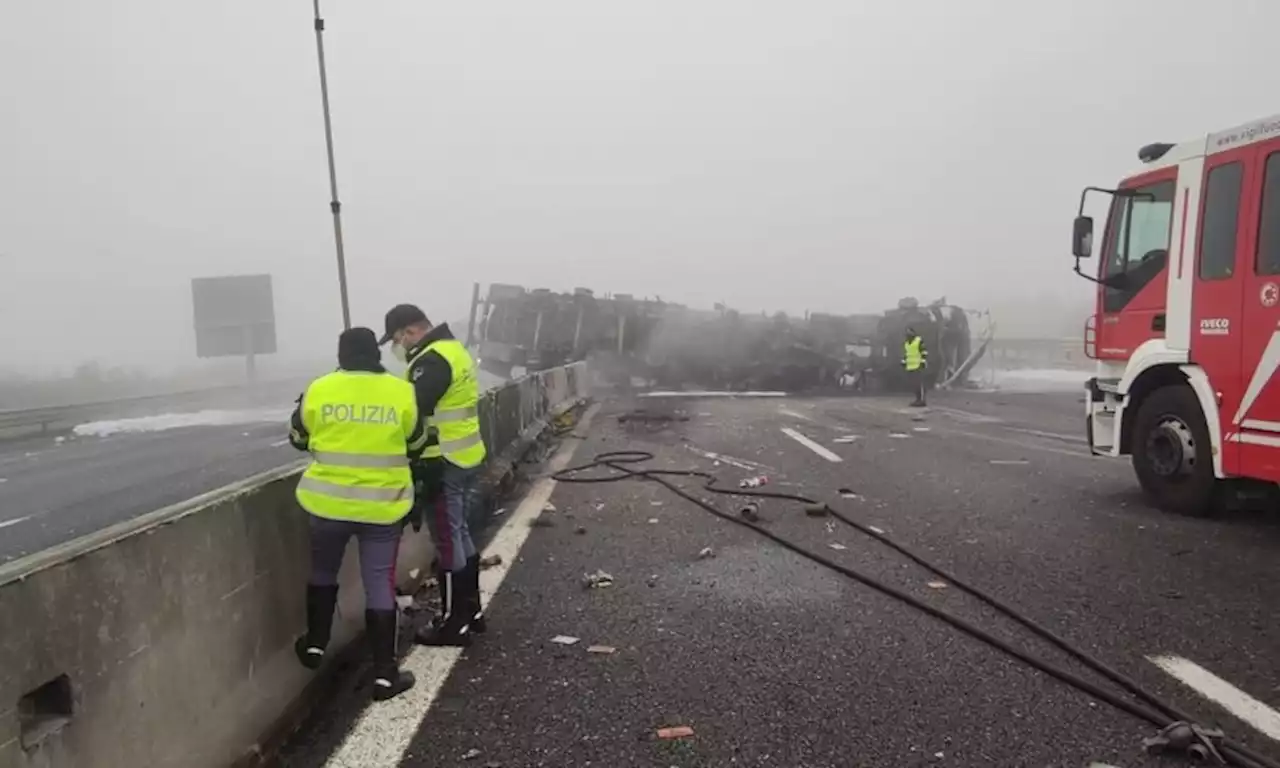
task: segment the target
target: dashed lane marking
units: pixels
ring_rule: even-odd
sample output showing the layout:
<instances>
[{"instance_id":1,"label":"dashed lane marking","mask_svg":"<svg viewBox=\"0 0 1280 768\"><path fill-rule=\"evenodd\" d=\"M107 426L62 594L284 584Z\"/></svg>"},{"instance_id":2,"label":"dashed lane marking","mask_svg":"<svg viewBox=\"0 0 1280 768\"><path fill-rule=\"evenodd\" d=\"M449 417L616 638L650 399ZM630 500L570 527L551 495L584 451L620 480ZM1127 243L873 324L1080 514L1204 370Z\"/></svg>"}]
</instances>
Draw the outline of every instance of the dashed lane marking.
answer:
<instances>
[{"instance_id":1,"label":"dashed lane marking","mask_svg":"<svg viewBox=\"0 0 1280 768\"><path fill-rule=\"evenodd\" d=\"M416 684L414 688L387 702L371 703L327 762L324 768L395 768L404 764L408 750L460 656L462 649L415 647L404 661L403 668L415 674ZM502 563L480 573L481 594L489 598L498 591L533 528L530 523L540 515L557 485L556 481L548 476L539 480L506 520L484 552L485 556L499 555ZM549 474L553 474L569 464L581 440L573 439L564 443L550 463ZM577 428L580 433L588 428L600 405L593 405L584 415Z\"/></svg>"},{"instance_id":2,"label":"dashed lane marking","mask_svg":"<svg viewBox=\"0 0 1280 768\"><path fill-rule=\"evenodd\" d=\"M1272 739L1280 742L1280 713L1223 679L1195 663L1184 658L1171 655L1149 656L1148 660L1204 697L1214 702L1238 718Z\"/></svg>"},{"instance_id":3,"label":"dashed lane marking","mask_svg":"<svg viewBox=\"0 0 1280 768\"><path fill-rule=\"evenodd\" d=\"M813 422L813 417L794 411L784 407L779 407L778 411L783 415L805 421L809 422Z\"/></svg>"},{"instance_id":4,"label":"dashed lane marking","mask_svg":"<svg viewBox=\"0 0 1280 768\"><path fill-rule=\"evenodd\" d=\"M825 447L814 441L796 430L789 428L782 428L781 432L809 449L822 458L830 462L836 463L843 462L842 458Z\"/></svg>"},{"instance_id":5,"label":"dashed lane marking","mask_svg":"<svg viewBox=\"0 0 1280 768\"><path fill-rule=\"evenodd\" d=\"M4 521L0 521L0 529L2 529L28 521L34 516L29 516L22 517Z\"/></svg>"}]
</instances>

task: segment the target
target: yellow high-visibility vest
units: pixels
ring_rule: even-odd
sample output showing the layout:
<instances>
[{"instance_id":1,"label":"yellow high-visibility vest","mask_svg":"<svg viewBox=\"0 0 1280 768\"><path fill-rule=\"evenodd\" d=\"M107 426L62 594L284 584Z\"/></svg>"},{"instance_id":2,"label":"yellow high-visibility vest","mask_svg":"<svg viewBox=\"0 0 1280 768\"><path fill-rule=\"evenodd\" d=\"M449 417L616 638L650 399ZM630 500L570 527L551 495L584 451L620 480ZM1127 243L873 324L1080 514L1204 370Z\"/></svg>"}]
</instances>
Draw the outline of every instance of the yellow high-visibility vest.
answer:
<instances>
[{"instance_id":1,"label":"yellow high-visibility vest","mask_svg":"<svg viewBox=\"0 0 1280 768\"><path fill-rule=\"evenodd\" d=\"M478 466L483 462L487 454L480 428L478 413L480 390L474 361L463 343L455 339L442 339L430 343L410 360L410 373L414 362L423 355L433 351L440 355L450 367L451 379L449 388L436 405L435 411L427 417L428 431L433 437L423 453L423 458L443 458L458 467L471 468Z\"/></svg>"},{"instance_id":2,"label":"yellow high-visibility vest","mask_svg":"<svg viewBox=\"0 0 1280 768\"><path fill-rule=\"evenodd\" d=\"M915 371L921 368L923 363L922 340L919 335L905 342L904 349L904 366L907 371Z\"/></svg>"},{"instance_id":3,"label":"yellow high-visibility vest","mask_svg":"<svg viewBox=\"0 0 1280 768\"><path fill-rule=\"evenodd\" d=\"M299 481L296 492L298 503L308 512L322 518L377 524L393 524L406 516L414 503L414 491L407 453L419 419L413 386L389 373L336 371L314 381L305 392L300 406L303 424L309 434L308 447L313 459Z\"/></svg>"}]
</instances>

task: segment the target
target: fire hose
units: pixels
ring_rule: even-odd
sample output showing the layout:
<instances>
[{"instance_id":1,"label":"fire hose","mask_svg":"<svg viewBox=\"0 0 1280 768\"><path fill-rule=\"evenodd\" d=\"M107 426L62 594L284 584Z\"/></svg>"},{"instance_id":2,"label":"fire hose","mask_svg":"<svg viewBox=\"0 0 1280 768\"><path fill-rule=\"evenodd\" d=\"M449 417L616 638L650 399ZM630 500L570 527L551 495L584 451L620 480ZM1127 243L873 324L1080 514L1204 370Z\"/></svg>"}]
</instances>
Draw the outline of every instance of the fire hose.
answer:
<instances>
[{"instance_id":1,"label":"fire hose","mask_svg":"<svg viewBox=\"0 0 1280 768\"><path fill-rule=\"evenodd\" d=\"M705 471L633 467L656 458L648 451L618 451L602 453L586 464L565 468L551 475L556 481L568 483L606 483L627 480L646 480L660 484L673 493L718 518L746 528L803 557L921 611L1066 684L1160 729L1159 734L1144 741L1148 749L1181 752L1221 764L1253 768L1280 768L1279 763L1213 730L1198 725L1192 717L1163 701L1134 681L989 593L962 580L880 532L813 498L785 492L716 487L719 478ZM1015 621L1137 698L1134 702L998 638L978 626L859 571L833 561L763 527L757 520L729 514L685 490L668 478L695 478L705 481L701 489L714 494L789 501L815 507L849 527L876 540ZM613 474L582 476L586 472L603 468L613 470Z\"/></svg>"}]
</instances>

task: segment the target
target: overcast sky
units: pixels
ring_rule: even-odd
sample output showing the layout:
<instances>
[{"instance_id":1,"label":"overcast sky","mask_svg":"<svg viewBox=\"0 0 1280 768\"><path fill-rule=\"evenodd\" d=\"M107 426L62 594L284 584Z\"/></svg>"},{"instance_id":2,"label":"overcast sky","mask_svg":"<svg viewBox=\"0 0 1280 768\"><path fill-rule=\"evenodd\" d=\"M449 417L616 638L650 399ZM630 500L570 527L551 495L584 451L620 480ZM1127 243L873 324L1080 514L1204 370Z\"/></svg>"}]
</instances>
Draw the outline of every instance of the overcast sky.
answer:
<instances>
[{"instance_id":1,"label":"overcast sky","mask_svg":"<svg viewBox=\"0 0 1280 768\"><path fill-rule=\"evenodd\" d=\"M389 304L412 300L438 318L465 316L472 280L647 294L707 307L717 300L746 309L878 312L907 294L980 305L1079 300L1089 287L1070 273L1069 226L1082 185L1111 183L1134 170L1138 145L1181 140L1277 111L1273 46L1280 5L1273 2L949 0L906 2L847 0L494 0L450 3L409 0L325 0L326 41L354 320L376 326ZM0 350L5 367L47 368L90 359L169 366L194 363L189 280L199 275L272 273L282 352L329 355L340 326L311 8L308 0L43 0L7 3L0 29Z\"/></svg>"}]
</instances>

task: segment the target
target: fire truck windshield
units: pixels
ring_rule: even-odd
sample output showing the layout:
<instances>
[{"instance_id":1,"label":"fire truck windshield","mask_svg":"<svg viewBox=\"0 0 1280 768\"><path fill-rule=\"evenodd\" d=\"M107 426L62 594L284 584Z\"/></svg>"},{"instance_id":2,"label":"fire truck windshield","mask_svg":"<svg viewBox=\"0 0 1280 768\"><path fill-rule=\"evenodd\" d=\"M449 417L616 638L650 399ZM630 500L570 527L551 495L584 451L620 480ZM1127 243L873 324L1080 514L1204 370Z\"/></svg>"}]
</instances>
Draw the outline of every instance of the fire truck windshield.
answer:
<instances>
[{"instance_id":1,"label":"fire truck windshield","mask_svg":"<svg viewBox=\"0 0 1280 768\"><path fill-rule=\"evenodd\" d=\"M1120 311L1148 283L1162 271L1167 262L1170 242L1175 183L1170 179L1135 189L1133 195L1117 195L1112 201L1101 268L1104 285L1104 311Z\"/></svg>"}]
</instances>

